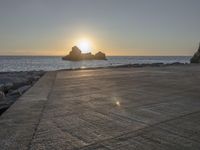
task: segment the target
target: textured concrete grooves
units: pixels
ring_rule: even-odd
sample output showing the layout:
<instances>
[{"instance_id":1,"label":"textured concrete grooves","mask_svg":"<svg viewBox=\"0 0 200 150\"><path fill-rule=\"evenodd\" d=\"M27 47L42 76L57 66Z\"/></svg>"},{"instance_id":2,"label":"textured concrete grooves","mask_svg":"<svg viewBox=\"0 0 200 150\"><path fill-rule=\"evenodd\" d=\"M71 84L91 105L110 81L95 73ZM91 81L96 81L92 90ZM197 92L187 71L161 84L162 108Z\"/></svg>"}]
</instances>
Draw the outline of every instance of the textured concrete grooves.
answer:
<instances>
[{"instance_id":1,"label":"textured concrete grooves","mask_svg":"<svg viewBox=\"0 0 200 150\"><path fill-rule=\"evenodd\" d=\"M9 109L0 117L0 149L7 150L13 149L36 150L49 150L53 149L64 150L131 150L135 149L140 150L200 150L200 85L200 66L196 65L188 65L186 66L152 67L138 68L125 68L107 69L51 72L47 74L31 89L24 95Z\"/></svg>"},{"instance_id":2,"label":"textured concrete grooves","mask_svg":"<svg viewBox=\"0 0 200 150\"><path fill-rule=\"evenodd\" d=\"M0 148L1 150L6 149L10 150L19 149L21 150L26 149L29 147L32 137L35 133L35 128L36 128L40 118L43 107L47 100L47 97L51 89L51 86L53 81L55 77L55 73L49 73L45 75L34 85L34 86L19 99L0 117ZM37 93L36 95L34 94Z\"/></svg>"}]
</instances>

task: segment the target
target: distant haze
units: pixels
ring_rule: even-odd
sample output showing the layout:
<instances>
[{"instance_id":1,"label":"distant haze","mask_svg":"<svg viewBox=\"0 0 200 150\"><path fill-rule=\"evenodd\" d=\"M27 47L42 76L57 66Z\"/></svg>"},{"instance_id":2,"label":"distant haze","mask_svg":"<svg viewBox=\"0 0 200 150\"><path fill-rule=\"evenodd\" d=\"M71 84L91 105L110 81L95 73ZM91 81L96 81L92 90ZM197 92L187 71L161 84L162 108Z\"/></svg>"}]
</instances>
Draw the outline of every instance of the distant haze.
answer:
<instances>
[{"instance_id":1,"label":"distant haze","mask_svg":"<svg viewBox=\"0 0 200 150\"><path fill-rule=\"evenodd\" d=\"M0 0L0 55L65 55L78 40L83 39L89 39L92 44L92 48L97 51L101 50L109 55L192 55L197 49L200 38L200 0Z\"/></svg>"}]
</instances>

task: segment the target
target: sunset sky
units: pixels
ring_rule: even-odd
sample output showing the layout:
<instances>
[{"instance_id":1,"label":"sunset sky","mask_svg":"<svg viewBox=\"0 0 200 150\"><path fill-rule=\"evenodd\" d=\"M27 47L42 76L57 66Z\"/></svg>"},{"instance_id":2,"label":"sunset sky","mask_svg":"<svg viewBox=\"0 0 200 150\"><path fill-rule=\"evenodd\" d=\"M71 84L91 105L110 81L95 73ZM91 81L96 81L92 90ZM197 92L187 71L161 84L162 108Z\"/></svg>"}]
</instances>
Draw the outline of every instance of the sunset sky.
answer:
<instances>
[{"instance_id":1,"label":"sunset sky","mask_svg":"<svg viewBox=\"0 0 200 150\"><path fill-rule=\"evenodd\" d=\"M95 52L100 50L109 55L192 55L197 49L200 38L200 0L0 0L0 55L65 55L74 45L78 45L81 40L86 39L90 41L92 49L96 50Z\"/></svg>"}]
</instances>

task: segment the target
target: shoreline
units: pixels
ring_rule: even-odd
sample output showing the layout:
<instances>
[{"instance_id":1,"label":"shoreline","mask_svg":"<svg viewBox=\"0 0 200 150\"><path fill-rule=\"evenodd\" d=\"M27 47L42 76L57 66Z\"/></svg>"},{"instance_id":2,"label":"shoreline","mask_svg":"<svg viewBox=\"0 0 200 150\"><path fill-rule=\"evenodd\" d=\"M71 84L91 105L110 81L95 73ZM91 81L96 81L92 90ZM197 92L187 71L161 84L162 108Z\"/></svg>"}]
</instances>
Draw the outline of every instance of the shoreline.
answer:
<instances>
[{"instance_id":1,"label":"shoreline","mask_svg":"<svg viewBox=\"0 0 200 150\"><path fill-rule=\"evenodd\" d=\"M105 69L120 68L118 67L122 68L131 67L135 68L140 67L162 67L176 65L191 65L191 63L173 62L171 63L143 63L127 64L122 64L116 65L110 64L110 66L93 67L85 67L85 66L78 68L71 68L63 69L47 70L38 70L22 71L24 70L16 71L0 71L0 76L3 73L12 73L33 72L42 72L59 71L66 71L81 70L85 70L90 69L88 70L99 69Z\"/></svg>"},{"instance_id":2,"label":"shoreline","mask_svg":"<svg viewBox=\"0 0 200 150\"><path fill-rule=\"evenodd\" d=\"M0 72L0 116L21 96L35 84L45 73L50 72L48 71L44 71L40 70L42 71L33 71L5 72ZM114 66L101 67L87 68L66 69L54 70L57 71L72 71L87 70L106 69L125 68L133 68L152 67L158 67L163 68L161 67L176 66L181 66L198 65L196 64L174 62L176 63L170 63L166 64L162 63L140 64L130 64Z\"/></svg>"},{"instance_id":3,"label":"shoreline","mask_svg":"<svg viewBox=\"0 0 200 150\"><path fill-rule=\"evenodd\" d=\"M110 66L98 67L78 68L64 69L54 70L57 71L69 71L88 70L103 69L107 69L122 68L135 68L150 67L161 67L174 66L178 66L191 65L191 63L185 63L175 62L173 63L148 63L138 64L140 63L132 64L125 64L112 66L112 65Z\"/></svg>"}]
</instances>

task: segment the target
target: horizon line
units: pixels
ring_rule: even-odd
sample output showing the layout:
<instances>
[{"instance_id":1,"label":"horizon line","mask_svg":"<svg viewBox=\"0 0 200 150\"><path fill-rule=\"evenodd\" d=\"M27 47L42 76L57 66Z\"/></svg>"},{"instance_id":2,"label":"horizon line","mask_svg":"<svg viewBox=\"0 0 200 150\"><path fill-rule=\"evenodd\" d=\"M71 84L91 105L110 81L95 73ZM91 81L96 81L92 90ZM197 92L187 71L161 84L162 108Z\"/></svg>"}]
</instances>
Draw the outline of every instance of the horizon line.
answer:
<instances>
[{"instance_id":1,"label":"horizon line","mask_svg":"<svg viewBox=\"0 0 200 150\"><path fill-rule=\"evenodd\" d=\"M169 57L167 56L174 57L192 57L192 55L107 55L107 57L162 57L164 56ZM0 57L65 57L62 55L0 55Z\"/></svg>"}]
</instances>

